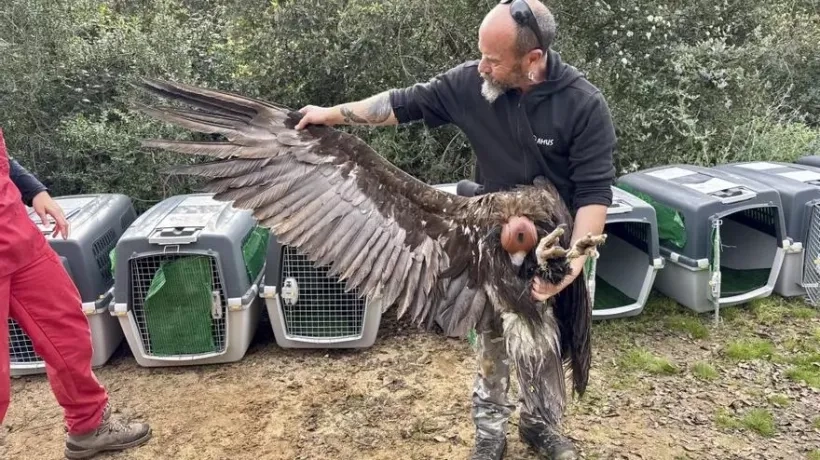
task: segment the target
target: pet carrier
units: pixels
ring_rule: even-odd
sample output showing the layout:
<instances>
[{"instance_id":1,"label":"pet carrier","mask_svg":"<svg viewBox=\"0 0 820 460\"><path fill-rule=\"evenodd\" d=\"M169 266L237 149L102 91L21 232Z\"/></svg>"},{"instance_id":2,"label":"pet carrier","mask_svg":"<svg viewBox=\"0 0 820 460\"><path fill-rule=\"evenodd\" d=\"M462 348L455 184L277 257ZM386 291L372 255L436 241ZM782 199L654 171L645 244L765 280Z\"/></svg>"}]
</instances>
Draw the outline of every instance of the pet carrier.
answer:
<instances>
[{"instance_id":1,"label":"pet carrier","mask_svg":"<svg viewBox=\"0 0 820 460\"><path fill-rule=\"evenodd\" d=\"M148 367L221 363L237 361L244 356L257 329L261 309L257 293L264 266L268 232L258 226L250 211L234 209L230 203L215 201L209 193L173 196L155 205L135 221L122 237L116 247L116 279L112 314L118 317L125 336L138 364Z\"/></svg>"},{"instance_id":2,"label":"pet carrier","mask_svg":"<svg viewBox=\"0 0 820 460\"><path fill-rule=\"evenodd\" d=\"M593 319L607 319L634 316L641 313L651 291L657 271L665 266L659 252L657 221L654 208L644 201L626 191L613 187L613 203L608 209L604 232L607 236L606 243L599 247L599 257L588 261L585 274L593 300Z\"/></svg>"},{"instance_id":3,"label":"pet carrier","mask_svg":"<svg viewBox=\"0 0 820 460\"><path fill-rule=\"evenodd\" d=\"M759 182L719 170L687 165L665 166L628 174L618 179L618 187L636 195L656 208L661 255L665 258L665 268L659 271L654 284L659 291L697 312L714 311L717 318L720 307L734 305L770 295L781 268L785 251L785 226L780 198L776 190Z\"/></svg>"},{"instance_id":4,"label":"pet carrier","mask_svg":"<svg viewBox=\"0 0 820 460\"><path fill-rule=\"evenodd\" d=\"M771 162L750 162L717 166L716 168L756 180L776 189L780 194L786 228L786 253L780 274L773 290L784 297L808 295L812 303L816 303L820 293L820 228L820 168L798 164Z\"/></svg>"},{"instance_id":5,"label":"pet carrier","mask_svg":"<svg viewBox=\"0 0 820 460\"><path fill-rule=\"evenodd\" d=\"M61 236L53 237L54 220L49 216L45 225L33 209L28 209L29 216L41 230L51 246L60 257L69 275L75 284L81 297L83 311L87 316L92 336L92 366L99 367L107 361L122 341L122 332L117 323L107 312L113 296L113 279L109 254L119 238L136 217L136 213L129 198L118 194L55 196L55 201L61 206L70 225L69 239L64 240ZM10 373L16 375L44 373L46 368L41 357L36 354L30 339L17 322L9 319Z\"/></svg>"},{"instance_id":6,"label":"pet carrier","mask_svg":"<svg viewBox=\"0 0 820 460\"><path fill-rule=\"evenodd\" d=\"M807 155L802 157L795 161L795 164L798 164L808 166L816 167L820 168L820 155Z\"/></svg>"},{"instance_id":7,"label":"pet carrier","mask_svg":"<svg viewBox=\"0 0 820 460\"><path fill-rule=\"evenodd\" d=\"M276 342L283 348L369 348L375 341L380 324L382 309L378 299L362 298L357 290L346 290L346 283L335 276L329 274L330 266L316 266L295 247L279 244L272 234L267 255L264 283L261 295L265 300Z\"/></svg>"}]
</instances>

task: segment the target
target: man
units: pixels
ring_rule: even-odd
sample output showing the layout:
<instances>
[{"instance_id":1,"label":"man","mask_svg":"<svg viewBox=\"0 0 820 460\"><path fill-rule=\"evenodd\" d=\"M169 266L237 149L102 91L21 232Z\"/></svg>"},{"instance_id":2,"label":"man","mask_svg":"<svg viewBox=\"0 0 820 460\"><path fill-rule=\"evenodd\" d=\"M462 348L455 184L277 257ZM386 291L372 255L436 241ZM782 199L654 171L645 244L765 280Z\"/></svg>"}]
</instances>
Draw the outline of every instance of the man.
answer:
<instances>
[{"instance_id":1,"label":"man","mask_svg":"<svg viewBox=\"0 0 820 460\"><path fill-rule=\"evenodd\" d=\"M602 94L574 68L562 62L559 54L550 49L555 35L555 22L549 10L537 0L503 0L484 17L480 28L478 46L482 56L480 60L467 62L447 71L428 82L403 89L393 89L360 101L327 108L307 106L300 111L305 115L296 128L301 129L310 124L348 124L391 125L421 120L430 128L452 123L459 127L467 136L476 154L477 180L482 193L504 190L544 177L554 183L574 215L573 242L583 235L602 233L612 196L611 186L615 177L613 160L616 138L609 110ZM479 335L479 370L473 390L473 417L477 430L473 459L501 459L505 450L507 422L514 407L507 400L509 372L504 344L499 330ZM545 457L564 460L578 458L575 448L556 426L551 426L531 413L530 408L522 407L519 428L521 439ZM573 274L557 287L534 279L532 294L538 300L545 300L563 290L582 272L585 258L573 261Z\"/></svg>"},{"instance_id":2,"label":"man","mask_svg":"<svg viewBox=\"0 0 820 460\"><path fill-rule=\"evenodd\" d=\"M68 237L69 227L61 208L50 196L46 187L15 161L7 156L2 130L0 130L0 338L0 424L4 420L10 400L8 317L15 319L30 338L36 353L44 359L49 382L56 399L63 409L67 432L65 454L70 459L89 458L102 451L123 449L143 444L151 438L151 430L147 424L125 424L111 415L107 392L100 384L91 369L92 348L90 327L82 309L80 295L56 254L28 215L24 203L33 207L43 221L50 215L55 221L54 236Z\"/></svg>"}]
</instances>

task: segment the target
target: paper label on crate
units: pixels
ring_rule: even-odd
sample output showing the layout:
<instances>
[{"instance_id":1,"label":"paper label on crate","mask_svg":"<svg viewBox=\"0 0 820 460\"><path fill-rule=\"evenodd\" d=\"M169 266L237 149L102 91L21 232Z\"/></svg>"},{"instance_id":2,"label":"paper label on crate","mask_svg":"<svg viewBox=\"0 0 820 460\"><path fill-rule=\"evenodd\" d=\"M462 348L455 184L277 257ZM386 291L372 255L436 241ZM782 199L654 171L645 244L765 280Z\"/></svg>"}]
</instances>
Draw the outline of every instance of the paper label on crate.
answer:
<instances>
[{"instance_id":1,"label":"paper label on crate","mask_svg":"<svg viewBox=\"0 0 820 460\"><path fill-rule=\"evenodd\" d=\"M739 185L719 178L712 178L706 181L698 183L690 183L682 184L688 187L704 194L710 194L736 187Z\"/></svg>"},{"instance_id":2,"label":"paper label on crate","mask_svg":"<svg viewBox=\"0 0 820 460\"><path fill-rule=\"evenodd\" d=\"M648 175L662 179L667 180L672 180L678 178L697 174L697 172L677 167L672 167L646 173Z\"/></svg>"},{"instance_id":3,"label":"paper label on crate","mask_svg":"<svg viewBox=\"0 0 820 460\"><path fill-rule=\"evenodd\" d=\"M761 171L781 168L784 166L765 162L753 162L755 163L742 164L737 166L739 167L752 170Z\"/></svg>"},{"instance_id":4,"label":"paper label on crate","mask_svg":"<svg viewBox=\"0 0 820 460\"><path fill-rule=\"evenodd\" d=\"M814 171L804 170L797 170L777 174L780 176L794 180L802 182L808 182L820 180L820 173Z\"/></svg>"},{"instance_id":5,"label":"paper label on crate","mask_svg":"<svg viewBox=\"0 0 820 460\"><path fill-rule=\"evenodd\" d=\"M169 214L163 219L157 227L160 228L183 227L201 227L205 226L218 214L226 207L230 205L229 203L215 201L209 196L192 196L185 199Z\"/></svg>"},{"instance_id":6,"label":"paper label on crate","mask_svg":"<svg viewBox=\"0 0 820 460\"><path fill-rule=\"evenodd\" d=\"M171 228L200 227L206 226L213 218L213 217L221 212L224 206L214 205L209 206L200 206L193 208L179 208L173 213L164 218L161 223L156 227L160 228Z\"/></svg>"}]
</instances>

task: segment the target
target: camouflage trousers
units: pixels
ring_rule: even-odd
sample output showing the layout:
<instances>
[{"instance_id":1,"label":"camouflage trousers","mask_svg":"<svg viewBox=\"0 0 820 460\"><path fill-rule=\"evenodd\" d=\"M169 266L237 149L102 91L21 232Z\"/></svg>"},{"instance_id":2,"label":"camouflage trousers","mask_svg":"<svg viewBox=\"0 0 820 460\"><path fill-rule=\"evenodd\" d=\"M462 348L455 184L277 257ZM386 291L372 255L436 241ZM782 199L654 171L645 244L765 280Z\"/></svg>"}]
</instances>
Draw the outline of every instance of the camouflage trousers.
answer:
<instances>
[{"instance_id":1,"label":"camouflage trousers","mask_svg":"<svg viewBox=\"0 0 820 460\"><path fill-rule=\"evenodd\" d=\"M506 436L509 418L517 405L510 401L508 395L510 383L510 361L507 355L505 342L500 329L492 327L489 331L477 334L477 351L478 369L473 385L472 400L472 417L477 430L476 435L483 437L502 437ZM541 416L535 415L533 410L525 404L524 399L518 398L520 424L541 430L556 429L559 427L549 427ZM562 414L556 414L555 420L560 420Z\"/></svg>"}]
</instances>

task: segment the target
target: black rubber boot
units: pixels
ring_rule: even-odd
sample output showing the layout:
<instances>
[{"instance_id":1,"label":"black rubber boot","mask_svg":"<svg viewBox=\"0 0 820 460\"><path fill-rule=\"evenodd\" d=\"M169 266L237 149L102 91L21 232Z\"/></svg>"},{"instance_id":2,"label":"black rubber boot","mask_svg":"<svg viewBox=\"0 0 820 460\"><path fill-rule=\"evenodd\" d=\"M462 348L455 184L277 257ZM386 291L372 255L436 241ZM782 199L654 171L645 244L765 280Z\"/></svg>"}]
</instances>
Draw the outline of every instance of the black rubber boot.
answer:
<instances>
[{"instance_id":1,"label":"black rubber boot","mask_svg":"<svg viewBox=\"0 0 820 460\"><path fill-rule=\"evenodd\" d=\"M500 460L503 458L506 448L506 439L502 437L501 438L481 436L477 435L474 448L470 460Z\"/></svg>"},{"instance_id":2,"label":"black rubber boot","mask_svg":"<svg viewBox=\"0 0 820 460\"><path fill-rule=\"evenodd\" d=\"M549 460L575 460L579 459L579 455L572 442L567 438L558 432L540 424L531 426L523 424L519 424L519 434L522 441L534 450L539 455L543 458Z\"/></svg>"}]
</instances>

